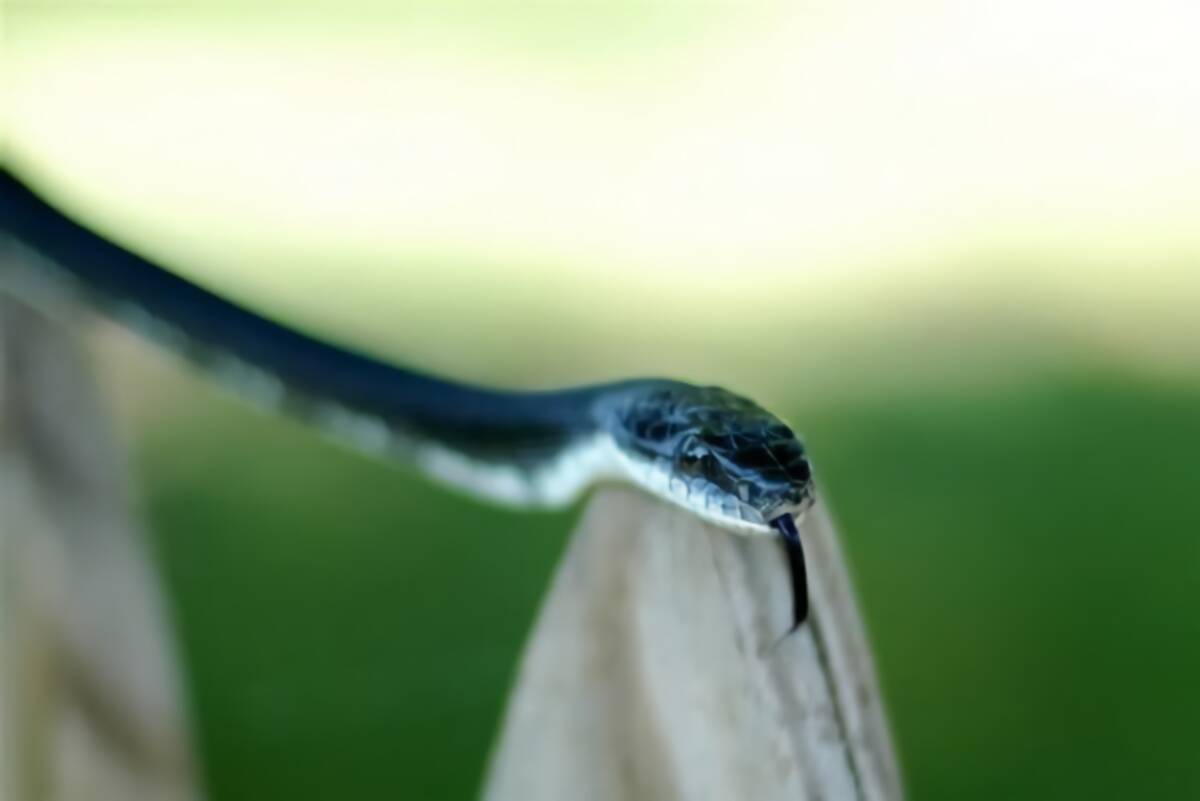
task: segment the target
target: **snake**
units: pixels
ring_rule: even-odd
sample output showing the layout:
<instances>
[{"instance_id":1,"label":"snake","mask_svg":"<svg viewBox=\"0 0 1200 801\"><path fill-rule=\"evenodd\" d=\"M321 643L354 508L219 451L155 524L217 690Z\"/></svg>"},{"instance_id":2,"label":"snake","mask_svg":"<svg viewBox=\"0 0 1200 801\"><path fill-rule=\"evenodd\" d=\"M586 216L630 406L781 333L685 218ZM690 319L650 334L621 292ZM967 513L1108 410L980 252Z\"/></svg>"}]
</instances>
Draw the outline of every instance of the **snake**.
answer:
<instances>
[{"instance_id":1,"label":"snake","mask_svg":"<svg viewBox=\"0 0 1200 801\"><path fill-rule=\"evenodd\" d=\"M386 362L350 348L337 346L246 308L109 239L60 210L11 169L0 167L0 233L41 257L39 265L67 282L98 309L259 403L312 424L374 456L408 462L439 483L508 507L552 509L570 505L590 487L605 481L631 484L736 535L775 537L783 544L791 579L793 631L803 623L809 612L806 568L798 524L815 500L813 471L803 442L784 421L748 398L722 388L662 378L639 378L556 390L518 391L461 383Z\"/></svg>"}]
</instances>

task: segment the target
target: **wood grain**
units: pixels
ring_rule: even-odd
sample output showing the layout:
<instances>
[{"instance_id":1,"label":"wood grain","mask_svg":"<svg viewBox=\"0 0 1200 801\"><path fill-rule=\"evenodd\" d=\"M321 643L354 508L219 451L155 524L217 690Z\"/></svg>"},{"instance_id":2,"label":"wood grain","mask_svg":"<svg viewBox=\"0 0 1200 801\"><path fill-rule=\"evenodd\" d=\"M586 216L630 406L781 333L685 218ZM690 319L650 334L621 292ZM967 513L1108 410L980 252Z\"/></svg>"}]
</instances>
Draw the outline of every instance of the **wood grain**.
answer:
<instances>
[{"instance_id":1,"label":"wood grain","mask_svg":"<svg viewBox=\"0 0 1200 801\"><path fill-rule=\"evenodd\" d=\"M636 491L609 486L591 500L555 578L526 651L492 762L484 796L489 801L611 800L780 799L894 801L903 794L871 658L836 535L827 512L818 505L800 526L809 559L812 618L789 637L791 602L783 554L777 541L734 536Z\"/></svg>"}]
</instances>

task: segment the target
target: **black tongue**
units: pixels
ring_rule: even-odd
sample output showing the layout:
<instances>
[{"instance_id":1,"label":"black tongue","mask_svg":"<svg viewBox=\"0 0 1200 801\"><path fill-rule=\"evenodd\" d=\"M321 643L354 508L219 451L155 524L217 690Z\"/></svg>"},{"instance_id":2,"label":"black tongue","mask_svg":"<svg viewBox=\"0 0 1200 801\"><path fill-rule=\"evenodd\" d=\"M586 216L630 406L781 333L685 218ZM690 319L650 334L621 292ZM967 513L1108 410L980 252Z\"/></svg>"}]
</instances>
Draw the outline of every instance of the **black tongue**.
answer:
<instances>
[{"instance_id":1,"label":"black tongue","mask_svg":"<svg viewBox=\"0 0 1200 801\"><path fill-rule=\"evenodd\" d=\"M793 599L794 622L790 633L799 627L808 616L809 606L805 557L795 520L791 514L784 514L770 521L770 525L779 531L790 570Z\"/></svg>"}]
</instances>

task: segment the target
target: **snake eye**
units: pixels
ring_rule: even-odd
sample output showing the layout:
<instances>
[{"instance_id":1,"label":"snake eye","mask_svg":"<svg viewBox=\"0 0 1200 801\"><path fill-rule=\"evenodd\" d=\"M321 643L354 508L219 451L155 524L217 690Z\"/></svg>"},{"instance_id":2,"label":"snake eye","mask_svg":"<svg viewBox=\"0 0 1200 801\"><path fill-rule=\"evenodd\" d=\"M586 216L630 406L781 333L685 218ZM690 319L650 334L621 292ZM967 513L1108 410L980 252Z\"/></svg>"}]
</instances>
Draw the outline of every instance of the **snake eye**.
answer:
<instances>
[{"instance_id":1,"label":"snake eye","mask_svg":"<svg viewBox=\"0 0 1200 801\"><path fill-rule=\"evenodd\" d=\"M694 474L711 472L717 463L711 451L705 447L701 441L693 437L683 444L678 459L678 463L681 469Z\"/></svg>"}]
</instances>

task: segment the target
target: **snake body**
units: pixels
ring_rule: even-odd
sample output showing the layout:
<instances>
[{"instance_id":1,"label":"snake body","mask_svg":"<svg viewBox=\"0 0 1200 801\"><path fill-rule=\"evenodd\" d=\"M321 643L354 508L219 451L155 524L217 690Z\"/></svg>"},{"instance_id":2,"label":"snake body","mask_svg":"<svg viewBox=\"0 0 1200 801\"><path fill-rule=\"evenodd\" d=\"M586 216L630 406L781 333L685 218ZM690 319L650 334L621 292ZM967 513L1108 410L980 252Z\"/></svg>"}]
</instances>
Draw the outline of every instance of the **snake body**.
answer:
<instances>
[{"instance_id":1,"label":"snake body","mask_svg":"<svg viewBox=\"0 0 1200 801\"><path fill-rule=\"evenodd\" d=\"M261 402L308 421L373 454L410 461L435 479L489 500L525 507L555 507L570 503L591 485L604 480L628 481L735 533L778 536L787 544L795 590L797 625L807 612L803 558L795 523L813 501L813 474L802 443L787 425L752 401L721 388L664 379L636 379L555 391L515 392L468 385L392 365L306 335L222 298L96 233L59 211L9 170L0 170L0 231L42 256L106 312Z\"/></svg>"}]
</instances>

